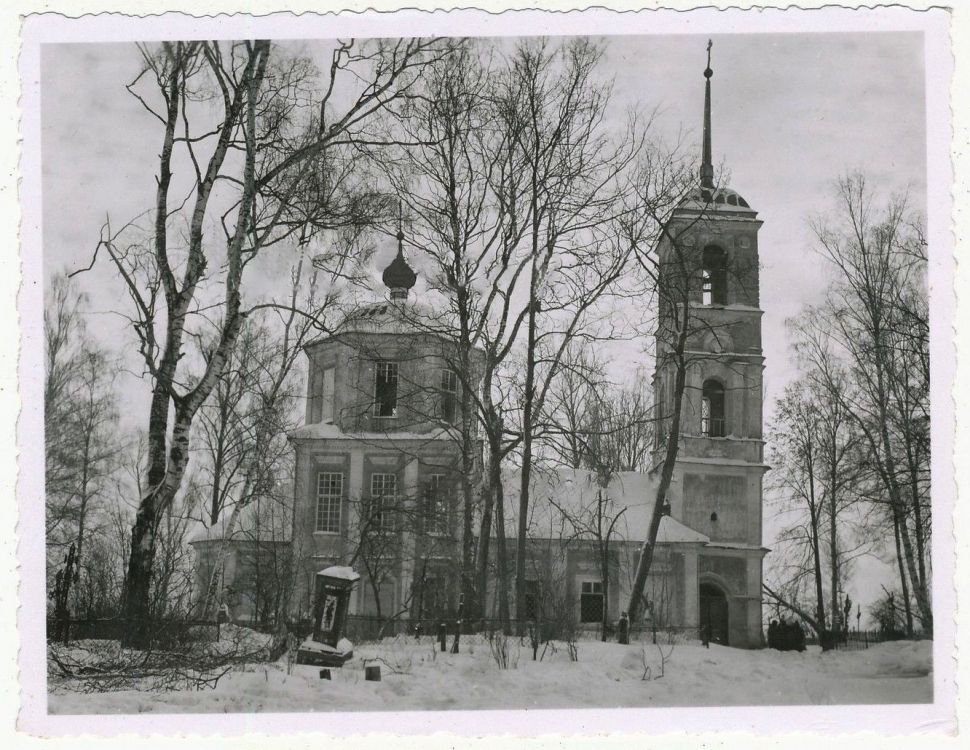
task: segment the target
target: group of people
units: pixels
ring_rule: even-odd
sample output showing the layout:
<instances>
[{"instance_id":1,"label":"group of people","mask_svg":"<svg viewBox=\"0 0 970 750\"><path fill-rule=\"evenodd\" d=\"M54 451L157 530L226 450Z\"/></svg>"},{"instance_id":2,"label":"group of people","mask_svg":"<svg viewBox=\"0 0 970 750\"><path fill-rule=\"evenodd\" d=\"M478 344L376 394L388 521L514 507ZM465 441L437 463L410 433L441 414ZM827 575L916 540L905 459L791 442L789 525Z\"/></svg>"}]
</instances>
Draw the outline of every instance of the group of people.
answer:
<instances>
[{"instance_id":1,"label":"group of people","mask_svg":"<svg viewBox=\"0 0 970 750\"><path fill-rule=\"evenodd\" d=\"M780 621L772 619L769 624L767 634L768 648L784 651L791 650L804 651L806 647L806 637L801 624L796 621L789 623L783 619Z\"/></svg>"}]
</instances>

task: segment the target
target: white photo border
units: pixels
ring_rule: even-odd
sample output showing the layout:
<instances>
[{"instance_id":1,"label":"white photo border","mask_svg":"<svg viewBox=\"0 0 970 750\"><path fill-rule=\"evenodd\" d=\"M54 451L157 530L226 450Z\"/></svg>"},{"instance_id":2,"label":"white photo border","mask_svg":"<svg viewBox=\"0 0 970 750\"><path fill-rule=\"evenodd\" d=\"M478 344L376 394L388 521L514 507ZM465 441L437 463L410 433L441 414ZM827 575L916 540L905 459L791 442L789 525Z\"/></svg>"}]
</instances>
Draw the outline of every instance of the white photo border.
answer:
<instances>
[{"instance_id":1,"label":"white photo border","mask_svg":"<svg viewBox=\"0 0 970 750\"><path fill-rule=\"evenodd\" d=\"M685 12L652 11L619 14L603 9L551 14L543 11L512 11L497 15L476 10L430 13L410 9L391 14L228 16L204 18L173 14L145 17L106 15L71 19L60 16L30 16L24 22L20 63L22 80L21 286L19 301L21 336L19 375L22 408L18 425L18 563L21 576L19 621L21 700L20 729L44 735L215 734L322 732L335 736L358 735L365 715L367 731L414 735L442 731L467 737L494 734L526 736L549 734L708 732L879 732L949 732L955 730L955 618L938 616L934 630L934 703L919 705L833 706L650 709L408 712L307 714L47 715L46 704L45 597L43 534L43 421L41 175L40 146L40 44L63 42L148 41L183 37L232 38L258 36L279 39L303 39L348 36L587 34L700 34L850 31L921 31L926 35L927 197L931 303L933 533L934 609L939 613L955 613L954 476L955 278L949 84L953 68L946 11L916 13L901 7L854 10L832 7L812 11L769 9L761 11L702 9Z\"/></svg>"}]
</instances>

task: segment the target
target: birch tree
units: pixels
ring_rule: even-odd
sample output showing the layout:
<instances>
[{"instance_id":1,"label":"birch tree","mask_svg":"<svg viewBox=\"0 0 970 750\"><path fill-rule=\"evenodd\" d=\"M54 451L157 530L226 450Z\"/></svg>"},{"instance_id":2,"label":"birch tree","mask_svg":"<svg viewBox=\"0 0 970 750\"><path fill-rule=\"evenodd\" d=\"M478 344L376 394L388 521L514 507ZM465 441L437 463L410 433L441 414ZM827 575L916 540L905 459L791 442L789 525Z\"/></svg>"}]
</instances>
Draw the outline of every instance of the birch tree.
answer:
<instances>
[{"instance_id":1,"label":"birch tree","mask_svg":"<svg viewBox=\"0 0 970 750\"><path fill-rule=\"evenodd\" d=\"M850 174L837 181L837 212L814 221L819 253L835 271L826 302L805 312L798 327L798 347L809 376L825 389L859 430L871 470L878 479L899 545L901 573L914 599L923 628L932 632L929 478L929 360L925 252L919 219L913 216L903 196L878 204L863 174Z\"/></svg>"},{"instance_id":2,"label":"birch tree","mask_svg":"<svg viewBox=\"0 0 970 750\"><path fill-rule=\"evenodd\" d=\"M311 242L321 232L335 227L366 225L371 208L364 191L352 189L351 153L355 145L372 139L371 124L407 91L426 62L447 45L441 41L415 39L372 43L336 42L321 88L311 61L262 40L242 42L174 42L139 48L144 66L128 89L159 127L160 150L154 179L156 196L147 241L140 251L107 224L97 248L108 255L131 301L132 323L152 392L148 418L148 462L145 485L134 523L124 606L126 645L144 647L150 642L149 596L158 526L181 485L188 465L190 435L197 414L217 384L252 307L247 307L245 270L269 248ZM216 344L204 352L193 346L200 334L198 327L212 320ZM326 272L336 280L353 260L330 256Z\"/></svg>"}]
</instances>

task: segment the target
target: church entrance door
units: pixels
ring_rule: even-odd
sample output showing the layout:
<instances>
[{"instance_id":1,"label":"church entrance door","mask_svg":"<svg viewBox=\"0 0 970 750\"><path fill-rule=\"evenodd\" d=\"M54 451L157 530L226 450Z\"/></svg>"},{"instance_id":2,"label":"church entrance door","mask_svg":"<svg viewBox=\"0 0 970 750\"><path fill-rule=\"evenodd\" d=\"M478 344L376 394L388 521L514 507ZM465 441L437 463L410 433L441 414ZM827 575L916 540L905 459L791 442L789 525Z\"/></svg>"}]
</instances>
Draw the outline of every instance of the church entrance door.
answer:
<instances>
[{"instance_id":1,"label":"church entrance door","mask_svg":"<svg viewBox=\"0 0 970 750\"><path fill-rule=\"evenodd\" d=\"M701 636L706 641L724 645L728 645L728 603L724 592L716 586L708 583L701 583L699 589L699 600Z\"/></svg>"}]
</instances>

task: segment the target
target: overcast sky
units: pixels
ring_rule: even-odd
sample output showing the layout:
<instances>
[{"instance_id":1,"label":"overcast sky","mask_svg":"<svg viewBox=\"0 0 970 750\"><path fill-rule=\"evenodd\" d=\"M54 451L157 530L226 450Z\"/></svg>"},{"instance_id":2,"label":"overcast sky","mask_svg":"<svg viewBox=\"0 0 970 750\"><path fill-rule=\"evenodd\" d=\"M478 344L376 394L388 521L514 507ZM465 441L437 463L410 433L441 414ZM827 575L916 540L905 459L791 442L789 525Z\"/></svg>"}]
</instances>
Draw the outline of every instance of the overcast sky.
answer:
<instances>
[{"instance_id":1,"label":"overcast sky","mask_svg":"<svg viewBox=\"0 0 970 750\"><path fill-rule=\"evenodd\" d=\"M914 208L925 211L926 182L923 41L920 33L725 34L713 37L713 149L715 164L730 173L730 185L748 200L764 222L760 233L761 289L765 357L766 420L773 403L793 374L784 322L806 303L817 300L827 280L814 247L807 219L832 207L833 181L848 169L862 169L882 194L908 189ZM152 206L160 136L158 125L124 89L140 65L133 45L46 45L42 54L43 223L45 271L87 265L107 214L116 227ZM702 117L706 37L687 35L609 37L603 73L615 79L615 106L659 109L658 129L672 139L684 128L690 143L699 143ZM104 263L81 279L96 312L118 307L124 293ZM98 315L91 325L112 343L129 334L111 315ZM124 381L138 422L144 418L145 385L130 377ZM390 243L377 258L378 265L389 261L393 248ZM306 44L323 59L329 44Z\"/></svg>"},{"instance_id":2,"label":"overcast sky","mask_svg":"<svg viewBox=\"0 0 970 750\"><path fill-rule=\"evenodd\" d=\"M923 210L925 191L925 134L922 35L917 33L815 34L722 35L713 37L713 149L715 162L730 174L730 185L744 196L765 223L760 233L767 404L772 404L792 375L784 322L806 302L817 300L825 280L807 220L832 206L832 181L847 169L862 168L883 193L909 189L914 207ZM123 87L139 69L134 46L120 45L45 45L42 63L43 191L45 270L86 265L106 216L117 226L151 207L160 136L157 125ZM609 37L603 72L615 79L615 106L660 110L657 127L672 139L684 128L689 142L700 141L706 38L689 35ZM122 292L105 265L81 278L96 310L112 308ZM115 342L122 323L102 319L97 325ZM393 250L390 242L376 263L386 262Z\"/></svg>"}]
</instances>

